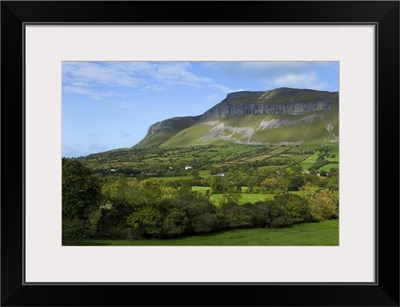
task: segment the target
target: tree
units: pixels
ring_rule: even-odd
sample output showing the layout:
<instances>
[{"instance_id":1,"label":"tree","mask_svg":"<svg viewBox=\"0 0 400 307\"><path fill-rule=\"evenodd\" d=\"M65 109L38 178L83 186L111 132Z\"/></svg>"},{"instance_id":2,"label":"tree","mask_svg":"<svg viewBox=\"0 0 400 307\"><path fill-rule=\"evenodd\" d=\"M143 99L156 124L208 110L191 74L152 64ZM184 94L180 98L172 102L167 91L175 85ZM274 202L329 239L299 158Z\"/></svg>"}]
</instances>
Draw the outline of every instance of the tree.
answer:
<instances>
[{"instance_id":1,"label":"tree","mask_svg":"<svg viewBox=\"0 0 400 307\"><path fill-rule=\"evenodd\" d=\"M304 177L302 174L297 174L292 172L289 176L290 184L289 182L288 190L293 191L297 191L300 187L304 185L305 182Z\"/></svg>"},{"instance_id":2,"label":"tree","mask_svg":"<svg viewBox=\"0 0 400 307\"><path fill-rule=\"evenodd\" d=\"M260 186L263 192L266 193L271 193L275 190L279 188L279 184L278 179L274 177L269 177L271 178L267 178L260 183Z\"/></svg>"},{"instance_id":3,"label":"tree","mask_svg":"<svg viewBox=\"0 0 400 307\"><path fill-rule=\"evenodd\" d=\"M242 206L236 203L223 203L218 207L219 213L220 226L223 228L249 228L252 224L253 217L252 216L252 209L247 206Z\"/></svg>"},{"instance_id":4,"label":"tree","mask_svg":"<svg viewBox=\"0 0 400 307\"><path fill-rule=\"evenodd\" d=\"M227 179L221 176L216 176L211 178L211 193L214 194L219 194L225 192L228 188L228 184L229 184Z\"/></svg>"},{"instance_id":5,"label":"tree","mask_svg":"<svg viewBox=\"0 0 400 307\"><path fill-rule=\"evenodd\" d=\"M276 228L287 226L293 223L291 219L290 214L283 204L282 206L279 202L271 201L273 202L268 202L269 206L269 222L267 226L267 227Z\"/></svg>"},{"instance_id":6,"label":"tree","mask_svg":"<svg viewBox=\"0 0 400 307\"><path fill-rule=\"evenodd\" d=\"M127 220L127 224L131 226L142 234L146 236L161 236L162 233L161 228L163 221L163 216L161 212L156 208L152 206L144 206L130 215Z\"/></svg>"},{"instance_id":7,"label":"tree","mask_svg":"<svg viewBox=\"0 0 400 307\"><path fill-rule=\"evenodd\" d=\"M306 185L300 188L299 196L303 198L308 200L311 218L312 221L321 221L327 219L337 218L338 216L339 194L337 190L323 189L308 183Z\"/></svg>"},{"instance_id":8,"label":"tree","mask_svg":"<svg viewBox=\"0 0 400 307\"><path fill-rule=\"evenodd\" d=\"M331 219L338 218L338 214L339 196L338 191L326 189L321 189L314 197L310 202L311 214L316 221L327 219Z\"/></svg>"},{"instance_id":9,"label":"tree","mask_svg":"<svg viewBox=\"0 0 400 307\"><path fill-rule=\"evenodd\" d=\"M182 211L177 208L172 208L172 210L168 213L163 222L162 227L162 232L165 236L170 237L179 235L185 232L187 227L189 223L189 219L188 219L185 211Z\"/></svg>"},{"instance_id":10,"label":"tree","mask_svg":"<svg viewBox=\"0 0 400 307\"><path fill-rule=\"evenodd\" d=\"M310 222L312 220L309 205L307 200L297 195L291 194L284 194L275 198L274 202L282 206L289 212L292 223Z\"/></svg>"},{"instance_id":11,"label":"tree","mask_svg":"<svg viewBox=\"0 0 400 307\"><path fill-rule=\"evenodd\" d=\"M210 203L207 197L199 193L192 191L189 192L184 190L177 193L173 200L173 206L181 211L186 213L186 216L184 220L184 225L187 232L199 233L210 232L216 229L217 222L216 209L214 205Z\"/></svg>"},{"instance_id":12,"label":"tree","mask_svg":"<svg viewBox=\"0 0 400 307\"><path fill-rule=\"evenodd\" d=\"M98 179L91 174L90 170L86 168L78 161L71 159L63 158L62 161L62 234L63 243L77 240L81 240L89 236L91 232L90 216L99 208L102 197L100 186Z\"/></svg>"},{"instance_id":13,"label":"tree","mask_svg":"<svg viewBox=\"0 0 400 307\"><path fill-rule=\"evenodd\" d=\"M145 179L147 180L140 181L138 185L138 193L136 201L137 204L151 204L151 205L155 204L159 204L163 200L162 189L162 183L159 181L155 179Z\"/></svg>"}]
</instances>

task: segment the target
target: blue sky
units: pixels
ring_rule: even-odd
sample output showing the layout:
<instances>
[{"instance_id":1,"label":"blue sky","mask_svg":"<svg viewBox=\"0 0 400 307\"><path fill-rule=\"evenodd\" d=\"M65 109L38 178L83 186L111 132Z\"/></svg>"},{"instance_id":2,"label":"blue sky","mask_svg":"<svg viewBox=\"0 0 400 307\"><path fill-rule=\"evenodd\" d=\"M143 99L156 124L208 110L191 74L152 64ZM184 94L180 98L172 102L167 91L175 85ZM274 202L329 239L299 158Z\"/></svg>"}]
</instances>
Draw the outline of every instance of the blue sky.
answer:
<instances>
[{"instance_id":1,"label":"blue sky","mask_svg":"<svg viewBox=\"0 0 400 307\"><path fill-rule=\"evenodd\" d=\"M148 127L155 122L177 116L195 116L201 114L225 98L228 93L238 91L263 91L282 87L305 88L332 91L339 91L339 62L334 62L62 62L62 157L76 157L119 148L131 147L137 143L146 135Z\"/></svg>"}]
</instances>

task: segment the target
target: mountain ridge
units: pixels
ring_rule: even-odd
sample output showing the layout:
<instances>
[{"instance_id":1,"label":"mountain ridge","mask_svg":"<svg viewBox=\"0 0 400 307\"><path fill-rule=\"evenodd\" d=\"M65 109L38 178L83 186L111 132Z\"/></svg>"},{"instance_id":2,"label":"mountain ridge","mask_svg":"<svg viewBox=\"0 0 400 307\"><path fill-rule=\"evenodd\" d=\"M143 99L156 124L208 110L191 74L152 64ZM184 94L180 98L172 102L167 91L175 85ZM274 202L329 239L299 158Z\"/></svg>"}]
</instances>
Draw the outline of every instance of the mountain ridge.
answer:
<instances>
[{"instance_id":1,"label":"mountain ridge","mask_svg":"<svg viewBox=\"0 0 400 307\"><path fill-rule=\"evenodd\" d=\"M174 117L156 123L150 126L147 134L135 147L152 147L156 146L165 147L197 145L228 141L247 144L299 144L319 139L325 139L325 141L338 141L338 92L319 91L310 89L297 89L284 87L265 91L244 91L228 93L225 99L200 115L183 117Z\"/></svg>"}]
</instances>

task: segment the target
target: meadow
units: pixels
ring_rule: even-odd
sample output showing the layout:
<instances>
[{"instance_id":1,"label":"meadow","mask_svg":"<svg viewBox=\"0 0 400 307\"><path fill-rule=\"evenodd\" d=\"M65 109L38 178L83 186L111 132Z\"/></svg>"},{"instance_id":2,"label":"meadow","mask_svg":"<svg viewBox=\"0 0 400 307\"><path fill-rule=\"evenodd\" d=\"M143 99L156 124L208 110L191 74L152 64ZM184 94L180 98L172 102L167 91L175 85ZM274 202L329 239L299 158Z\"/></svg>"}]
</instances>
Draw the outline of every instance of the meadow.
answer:
<instances>
[{"instance_id":1,"label":"meadow","mask_svg":"<svg viewBox=\"0 0 400 307\"><path fill-rule=\"evenodd\" d=\"M275 229L243 229L226 231L215 233L192 236L188 236L170 239L152 239L130 240L87 240L76 243L75 245L108 246L339 246L339 219L333 220L328 220L317 223L296 224L290 227Z\"/></svg>"}]
</instances>

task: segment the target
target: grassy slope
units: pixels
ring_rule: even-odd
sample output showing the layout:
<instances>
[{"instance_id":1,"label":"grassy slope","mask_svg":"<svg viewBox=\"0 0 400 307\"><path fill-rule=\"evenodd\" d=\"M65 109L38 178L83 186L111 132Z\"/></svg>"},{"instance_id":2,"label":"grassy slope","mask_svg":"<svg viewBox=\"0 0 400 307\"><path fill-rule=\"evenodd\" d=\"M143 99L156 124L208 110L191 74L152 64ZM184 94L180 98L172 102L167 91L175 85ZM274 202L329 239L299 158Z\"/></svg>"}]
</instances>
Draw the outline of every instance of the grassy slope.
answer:
<instances>
[{"instance_id":1,"label":"grassy slope","mask_svg":"<svg viewBox=\"0 0 400 307\"><path fill-rule=\"evenodd\" d=\"M75 245L88 245L105 246L109 245L120 246L338 246L339 242L339 220L327 220L319 223L299 224L291 227L278 229L254 229L234 230L211 234L185 237L173 239L157 239L135 240L131 241L127 240L90 240L81 242Z\"/></svg>"},{"instance_id":2,"label":"grassy slope","mask_svg":"<svg viewBox=\"0 0 400 307\"><path fill-rule=\"evenodd\" d=\"M136 145L137 147L142 148L157 146L163 143L167 140L174 136L176 133L193 125L196 123L198 118L194 117L188 117L179 117L168 119L169 124L169 128L163 129L152 135L148 133L145 138Z\"/></svg>"},{"instance_id":3,"label":"grassy slope","mask_svg":"<svg viewBox=\"0 0 400 307\"><path fill-rule=\"evenodd\" d=\"M160 147L166 147L187 146L197 144L199 144L198 139L199 139L213 128L213 126L202 123L200 123L192 126L179 132L171 138L165 141ZM201 144L208 144L205 142Z\"/></svg>"},{"instance_id":4,"label":"grassy slope","mask_svg":"<svg viewBox=\"0 0 400 307\"><path fill-rule=\"evenodd\" d=\"M248 115L239 117L223 118L216 118L212 120L219 123L214 125L206 124L206 121L202 121L177 133L161 145L162 147L187 146L198 144L216 144L222 142L217 139L218 135L213 139L205 141L200 141L200 138L211 131L217 124L222 123L226 126L251 128L255 131L249 142L255 142L276 144L284 142L301 142L305 143L316 142L323 142L331 137L325 127L330 121L334 126L333 133L337 134L338 129L337 126L337 111L332 112L322 111L314 111L299 115ZM317 115L312 122L301 121L293 124L273 129L260 129L260 125L263 121L280 120L284 120L297 121L311 115ZM247 139L243 139L241 133L232 134L232 136L241 142L247 142ZM231 134L225 131L223 135L227 136Z\"/></svg>"},{"instance_id":5,"label":"grassy slope","mask_svg":"<svg viewBox=\"0 0 400 307\"><path fill-rule=\"evenodd\" d=\"M147 135L137 146L141 148L146 148L160 145L161 144L175 135L178 131L179 130L171 129L165 129L153 135Z\"/></svg>"}]
</instances>

